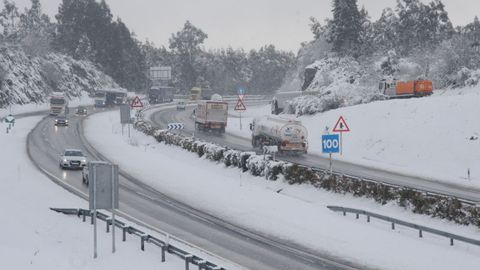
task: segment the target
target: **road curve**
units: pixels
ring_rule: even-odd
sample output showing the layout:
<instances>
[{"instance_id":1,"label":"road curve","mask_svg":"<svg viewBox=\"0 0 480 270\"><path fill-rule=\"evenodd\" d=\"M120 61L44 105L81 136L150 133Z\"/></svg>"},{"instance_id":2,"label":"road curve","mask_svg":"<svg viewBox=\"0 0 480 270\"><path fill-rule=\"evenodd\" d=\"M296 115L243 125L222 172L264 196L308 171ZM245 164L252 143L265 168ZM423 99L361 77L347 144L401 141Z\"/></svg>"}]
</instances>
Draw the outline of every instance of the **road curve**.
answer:
<instances>
[{"instance_id":1,"label":"road curve","mask_svg":"<svg viewBox=\"0 0 480 270\"><path fill-rule=\"evenodd\" d=\"M166 232L227 260L247 269L277 270L284 269L359 269L361 268L341 259L311 251L292 243L288 243L254 232L239 227L183 204L146 185L122 171L120 178L120 211L126 214L126 218L132 217L160 232ZM87 199L88 188L82 184L80 171L66 171L59 168L58 159L61 152L66 148L81 148L90 160L107 160L90 145L83 136L83 117L70 116L70 127L54 127L52 117L47 116L40 121L29 134L27 141L27 151L34 164L51 179L70 191L82 197ZM51 207L62 207L57 204Z\"/></svg>"},{"instance_id":2,"label":"road curve","mask_svg":"<svg viewBox=\"0 0 480 270\"><path fill-rule=\"evenodd\" d=\"M339 173L372 180L388 184L412 188L428 192L452 196L461 199L474 202L480 202L480 189L439 181L432 179L418 177L365 166L337 160L334 163L334 171ZM182 133L190 135L194 133L195 137L199 138L203 140L236 149L247 151L256 151L252 147L249 139L227 133L220 135L214 135L210 133L194 132L194 121L192 115L193 109L192 105L184 111L177 111L174 106L166 107L152 108L148 115L150 121L153 125L164 128L168 122L181 122L185 124L185 129ZM323 169L325 170L329 168L329 159L319 156L310 154L296 157L288 156L276 156L280 160L289 161L298 164L310 167Z\"/></svg>"}]
</instances>

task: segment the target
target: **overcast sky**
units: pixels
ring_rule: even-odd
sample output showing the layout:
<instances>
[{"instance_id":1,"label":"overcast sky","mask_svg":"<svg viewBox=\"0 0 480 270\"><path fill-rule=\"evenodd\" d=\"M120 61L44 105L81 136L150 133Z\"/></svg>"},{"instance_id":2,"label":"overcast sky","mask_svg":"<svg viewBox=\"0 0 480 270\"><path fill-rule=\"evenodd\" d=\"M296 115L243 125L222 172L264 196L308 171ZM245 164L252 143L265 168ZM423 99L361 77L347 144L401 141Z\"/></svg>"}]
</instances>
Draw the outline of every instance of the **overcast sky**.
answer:
<instances>
[{"instance_id":1,"label":"overcast sky","mask_svg":"<svg viewBox=\"0 0 480 270\"><path fill-rule=\"evenodd\" d=\"M216 48L227 47L253 49L268 44L273 44L278 48L296 52L300 46L300 42L312 40L312 35L308 26L310 16L314 16L322 22L326 18L331 16L331 0L106 0L112 11L113 15L121 18L140 40L148 39L156 44L168 47L168 40L172 33L179 31L186 20L190 20L194 25L202 29L209 36L205 43L206 48ZM464 25L472 21L475 15L480 15L480 0L442 0L454 25ZM359 7L365 6L373 20L378 19L384 7L394 7L397 0L358 0ZM52 17L57 13L60 0L41 0L44 11ZM14 0L19 7L23 8L30 5L30 0ZM422 2L431 2L426 0Z\"/></svg>"}]
</instances>

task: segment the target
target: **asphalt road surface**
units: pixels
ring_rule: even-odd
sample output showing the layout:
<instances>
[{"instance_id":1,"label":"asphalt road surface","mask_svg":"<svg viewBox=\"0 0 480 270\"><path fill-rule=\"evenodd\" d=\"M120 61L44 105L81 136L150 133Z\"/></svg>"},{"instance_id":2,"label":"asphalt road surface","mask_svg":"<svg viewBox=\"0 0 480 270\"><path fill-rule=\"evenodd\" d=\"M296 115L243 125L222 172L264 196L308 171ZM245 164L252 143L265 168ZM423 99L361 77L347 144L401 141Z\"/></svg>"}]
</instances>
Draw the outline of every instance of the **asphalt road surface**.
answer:
<instances>
[{"instance_id":1,"label":"asphalt road surface","mask_svg":"<svg viewBox=\"0 0 480 270\"><path fill-rule=\"evenodd\" d=\"M364 267L354 265L339 258L329 256L312 251L293 243L278 240L266 235L244 229L197 210L172 199L144 184L140 180L130 177L126 172L121 172L120 183L120 211L147 224L154 229L164 231L229 261L248 269L277 270L308 269L359 269ZM59 167L59 155L66 148L78 148L84 152L89 160L106 160L103 156L90 146L83 136L82 122L84 117L69 115L70 127L54 127L53 122L53 117L46 116L31 132L28 139L28 152L35 165L54 181L67 189L86 199L89 189L83 184L81 178L81 171L63 170ZM177 114L170 111L159 113L157 117L177 117ZM245 144L242 140L226 137L240 144ZM52 207L62 207L62 205L55 205L52 199Z\"/></svg>"}]
</instances>

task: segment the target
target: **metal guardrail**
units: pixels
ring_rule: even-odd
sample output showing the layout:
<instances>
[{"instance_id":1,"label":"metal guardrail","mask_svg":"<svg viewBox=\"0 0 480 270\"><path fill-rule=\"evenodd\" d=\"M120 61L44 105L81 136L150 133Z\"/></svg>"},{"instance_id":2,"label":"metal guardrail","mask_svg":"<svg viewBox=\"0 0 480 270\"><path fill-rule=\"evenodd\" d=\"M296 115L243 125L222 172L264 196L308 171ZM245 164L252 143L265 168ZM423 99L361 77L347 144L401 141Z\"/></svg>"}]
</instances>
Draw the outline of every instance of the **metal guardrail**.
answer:
<instances>
[{"instance_id":1,"label":"metal guardrail","mask_svg":"<svg viewBox=\"0 0 480 270\"><path fill-rule=\"evenodd\" d=\"M114 225L122 230L122 241L126 241L126 237L127 233L136 236L140 238L140 247L143 252L145 249L145 243L150 243L161 248L161 261L165 263L167 253L175 255L185 261L185 269L189 270L190 264L198 266L198 270L226 270L226 269L181 249L169 243L159 239L132 226L129 226L123 222L116 220ZM90 218L90 223L93 224L93 216L90 210L83 209L61 208L51 208L51 210L68 215L75 215L82 218L82 221L85 222L88 215ZM109 216L101 212L97 211L97 218L106 222L106 232L108 233L113 222Z\"/></svg>"},{"instance_id":2,"label":"metal guardrail","mask_svg":"<svg viewBox=\"0 0 480 270\"><path fill-rule=\"evenodd\" d=\"M480 246L480 240L473 239L439 230L424 226L408 222L387 216L382 215L367 211L358 209L336 206L326 206L331 210L337 212L343 212L344 217L348 213L355 213L358 220L359 215L363 215L367 216L367 222L370 222L370 217L385 221L390 222L392 230L395 230L395 225L400 225L414 229L418 230L420 238L423 238L423 232L426 232L445 237L450 239L450 245L453 246L455 240L467 243L474 245Z\"/></svg>"}]
</instances>

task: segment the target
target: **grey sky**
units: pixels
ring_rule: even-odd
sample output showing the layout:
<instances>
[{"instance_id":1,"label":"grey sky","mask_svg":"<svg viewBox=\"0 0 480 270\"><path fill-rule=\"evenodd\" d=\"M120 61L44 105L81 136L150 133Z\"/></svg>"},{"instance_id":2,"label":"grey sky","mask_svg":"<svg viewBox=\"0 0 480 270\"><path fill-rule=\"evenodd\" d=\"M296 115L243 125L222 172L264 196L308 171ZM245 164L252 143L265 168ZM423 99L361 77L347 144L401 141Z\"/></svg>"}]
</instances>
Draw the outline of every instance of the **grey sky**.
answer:
<instances>
[{"instance_id":1,"label":"grey sky","mask_svg":"<svg viewBox=\"0 0 480 270\"><path fill-rule=\"evenodd\" d=\"M321 22L326 18L331 16L331 0L106 0L115 16L120 17L137 36L141 40L148 39L158 45L168 46L168 40L171 34L181 29L187 19L209 35L205 43L206 48L217 48L230 46L235 48L242 47L246 49L258 48L263 45L272 44L279 48L296 52L300 46L300 42L312 40L312 36L308 26L310 15L318 18ZM454 25L464 25L472 21L475 15L480 15L480 0L442 0ZM373 20L377 19L385 7L394 7L397 0L358 0L359 7L365 6ZM56 14L61 0L41 0L45 12L52 17ZM30 0L14 0L20 8L30 5ZM426 0L422 2L431 2Z\"/></svg>"}]
</instances>

